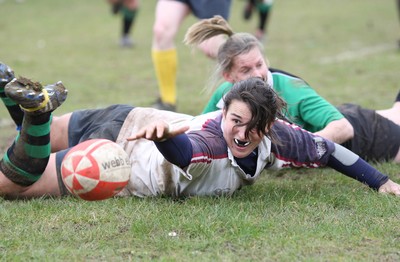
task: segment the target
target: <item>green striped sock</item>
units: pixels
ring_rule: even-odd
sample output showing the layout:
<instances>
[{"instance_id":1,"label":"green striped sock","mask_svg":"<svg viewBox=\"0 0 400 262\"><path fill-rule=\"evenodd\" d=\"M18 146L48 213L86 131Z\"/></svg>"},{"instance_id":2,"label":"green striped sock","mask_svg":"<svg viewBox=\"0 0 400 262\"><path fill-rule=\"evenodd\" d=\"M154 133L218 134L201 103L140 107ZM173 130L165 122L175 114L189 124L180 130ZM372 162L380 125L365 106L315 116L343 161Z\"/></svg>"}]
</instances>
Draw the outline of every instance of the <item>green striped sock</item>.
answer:
<instances>
[{"instance_id":1,"label":"green striped sock","mask_svg":"<svg viewBox=\"0 0 400 262\"><path fill-rule=\"evenodd\" d=\"M0 97L7 109L8 110L11 117L17 126L20 127L22 124L24 113L18 105L12 100L5 95L4 88L5 84L4 86L0 86Z\"/></svg>"},{"instance_id":2,"label":"green striped sock","mask_svg":"<svg viewBox=\"0 0 400 262\"><path fill-rule=\"evenodd\" d=\"M19 134L16 138L12 146L10 147L0 163L0 169L6 177L15 183L24 186L29 186L39 179L46 168L51 151L50 144L50 133L51 113L46 113L36 116L34 116L27 114L23 121L21 130Z\"/></svg>"}]
</instances>

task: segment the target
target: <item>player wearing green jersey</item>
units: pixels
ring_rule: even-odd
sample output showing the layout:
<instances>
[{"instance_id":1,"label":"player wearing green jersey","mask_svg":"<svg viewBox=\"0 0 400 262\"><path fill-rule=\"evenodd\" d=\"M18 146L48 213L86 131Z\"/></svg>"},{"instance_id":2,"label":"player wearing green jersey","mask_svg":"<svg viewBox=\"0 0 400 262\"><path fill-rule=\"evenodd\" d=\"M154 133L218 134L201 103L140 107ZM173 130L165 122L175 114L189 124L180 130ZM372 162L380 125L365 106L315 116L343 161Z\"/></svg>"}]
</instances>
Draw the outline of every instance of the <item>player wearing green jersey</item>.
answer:
<instances>
[{"instance_id":1,"label":"player wearing green jersey","mask_svg":"<svg viewBox=\"0 0 400 262\"><path fill-rule=\"evenodd\" d=\"M258 15L258 21L257 28L254 35L261 41L265 41L268 23L273 3L273 0L247 0L247 2L244 9L243 16L245 20L249 20L251 18L254 8Z\"/></svg>"},{"instance_id":2,"label":"player wearing green jersey","mask_svg":"<svg viewBox=\"0 0 400 262\"><path fill-rule=\"evenodd\" d=\"M221 85L215 92L202 113L209 112L220 108L224 94L229 91L233 83L251 77L259 77L268 81L273 88L281 95L288 104L287 118L302 127L323 137L343 145L368 161L382 161L393 160L400 163L400 92L392 108L385 110L368 110L352 104L345 104L336 108L322 97L305 81L300 78L280 70L268 68L268 62L264 57L262 45L253 35L246 33L235 33L230 29L229 25L221 19L214 22L211 20L198 22L190 28L187 35L194 36L186 39L186 44L195 45L206 39L208 35L225 34L229 37L219 50L217 57L218 64L215 74L223 77L227 82Z\"/></svg>"}]
</instances>

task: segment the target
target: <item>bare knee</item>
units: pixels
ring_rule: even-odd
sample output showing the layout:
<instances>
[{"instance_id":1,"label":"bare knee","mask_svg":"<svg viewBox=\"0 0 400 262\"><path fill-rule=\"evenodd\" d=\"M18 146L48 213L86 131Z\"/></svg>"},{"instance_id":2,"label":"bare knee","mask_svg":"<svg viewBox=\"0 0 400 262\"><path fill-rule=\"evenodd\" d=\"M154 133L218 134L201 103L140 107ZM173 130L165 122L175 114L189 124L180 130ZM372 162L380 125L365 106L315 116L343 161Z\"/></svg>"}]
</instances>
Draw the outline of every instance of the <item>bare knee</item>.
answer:
<instances>
[{"instance_id":1,"label":"bare knee","mask_svg":"<svg viewBox=\"0 0 400 262\"><path fill-rule=\"evenodd\" d=\"M179 1L158 1L156 6L155 19L153 27L153 49L158 50L166 50L171 49L175 47L175 38L180 27L184 19L188 16L191 11L187 4ZM173 16L169 15L173 12Z\"/></svg>"},{"instance_id":2,"label":"bare knee","mask_svg":"<svg viewBox=\"0 0 400 262\"><path fill-rule=\"evenodd\" d=\"M174 47L174 41L176 33L176 30L170 26L167 25L162 23L156 23L153 28L153 48L159 50L165 50L170 49Z\"/></svg>"},{"instance_id":3,"label":"bare knee","mask_svg":"<svg viewBox=\"0 0 400 262\"><path fill-rule=\"evenodd\" d=\"M129 9L132 10L134 10L138 8L139 7L139 3L138 0L125 0L124 2L124 6Z\"/></svg>"}]
</instances>

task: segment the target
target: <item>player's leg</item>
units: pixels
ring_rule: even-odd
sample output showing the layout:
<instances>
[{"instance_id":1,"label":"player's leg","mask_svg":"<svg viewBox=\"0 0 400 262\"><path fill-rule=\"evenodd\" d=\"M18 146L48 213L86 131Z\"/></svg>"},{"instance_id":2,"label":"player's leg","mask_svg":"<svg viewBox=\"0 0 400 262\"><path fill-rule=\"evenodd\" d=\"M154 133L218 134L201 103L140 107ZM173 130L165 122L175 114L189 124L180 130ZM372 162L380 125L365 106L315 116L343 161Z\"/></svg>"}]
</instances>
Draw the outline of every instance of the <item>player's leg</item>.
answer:
<instances>
[{"instance_id":1,"label":"player's leg","mask_svg":"<svg viewBox=\"0 0 400 262\"><path fill-rule=\"evenodd\" d=\"M221 0L217 1L213 0L198 1L192 0L191 3L192 11L195 16L200 19L206 19L214 17L216 15L221 15L224 19L228 21L230 13L231 0ZM201 43L198 47L204 54L211 58L216 58L219 48L226 40L224 36L220 35L211 38Z\"/></svg>"},{"instance_id":2,"label":"player's leg","mask_svg":"<svg viewBox=\"0 0 400 262\"><path fill-rule=\"evenodd\" d=\"M260 1L260 2L257 6L258 11L259 15L259 19L257 29L255 35L257 39L261 41L265 40L270 14L271 9L273 1L269 0L267 1Z\"/></svg>"},{"instance_id":3,"label":"player's leg","mask_svg":"<svg viewBox=\"0 0 400 262\"><path fill-rule=\"evenodd\" d=\"M10 115L17 127L17 129L19 129L22 123L23 118L24 114L20 107L12 100L6 96L4 89L6 85L7 84L12 80L15 78L14 72L13 71L10 67L5 64L1 62L0 63L0 97L7 109Z\"/></svg>"},{"instance_id":4,"label":"player's leg","mask_svg":"<svg viewBox=\"0 0 400 262\"><path fill-rule=\"evenodd\" d=\"M125 6L130 9L133 10L137 10L139 7L139 0L124 0L124 6Z\"/></svg>"},{"instance_id":5,"label":"player's leg","mask_svg":"<svg viewBox=\"0 0 400 262\"><path fill-rule=\"evenodd\" d=\"M18 104L11 99L5 95L4 89L5 85L15 78L14 73L12 69L6 65L0 62L0 96L3 102L6 106L11 116L18 128L17 129L21 127L24 115L24 113ZM58 151L62 149L65 149L68 144L67 140L69 118L70 114L67 114L60 117L53 117L51 124L51 142L52 152Z\"/></svg>"},{"instance_id":6,"label":"player's leg","mask_svg":"<svg viewBox=\"0 0 400 262\"><path fill-rule=\"evenodd\" d=\"M158 83L160 95L160 100L153 106L159 109L164 109L174 111L176 106L176 99L177 93L176 89L177 69L177 52L174 41L178 30L184 19L190 12L189 6L179 1L159 0L156 7L155 20L153 28L152 57L154 67Z\"/></svg>"},{"instance_id":7,"label":"player's leg","mask_svg":"<svg viewBox=\"0 0 400 262\"><path fill-rule=\"evenodd\" d=\"M111 6L111 11L113 14L117 14L120 10L120 9L122 6L122 1L120 0L107 0L108 2Z\"/></svg>"},{"instance_id":8,"label":"player's leg","mask_svg":"<svg viewBox=\"0 0 400 262\"><path fill-rule=\"evenodd\" d=\"M46 168L50 157L50 125L53 111L65 101L67 95L67 91L61 82L43 87L38 83L25 78L20 78L12 80L5 88L5 92L8 97L21 106L25 114L20 131L13 143L4 155L0 163L0 193L2 196L13 197L17 196L41 178Z\"/></svg>"},{"instance_id":9,"label":"player's leg","mask_svg":"<svg viewBox=\"0 0 400 262\"><path fill-rule=\"evenodd\" d=\"M51 126L51 138L52 152L58 152L65 149L70 148L86 140L98 138L106 139L116 142L120 130L126 118L134 107L128 105L116 104L104 108L79 110L65 114L59 117L54 117Z\"/></svg>"},{"instance_id":10,"label":"player's leg","mask_svg":"<svg viewBox=\"0 0 400 262\"><path fill-rule=\"evenodd\" d=\"M122 34L121 43L120 43L122 47L131 47L133 46L133 42L130 37L130 36L133 24L134 25L138 11L139 3L138 5L138 0L125 0L121 9L122 17Z\"/></svg>"},{"instance_id":11,"label":"player's leg","mask_svg":"<svg viewBox=\"0 0 400 262\"><path fill-rule=\"evenodd\" d=\"M61 116L53 116L51 124L50 139L51 137L51 152L55 152L69 148L68 137L68 131L70 120L72 113L67 113Z\"/></svg>"},{"instance_id":12,"label":"player's leg","mask_svg":"<svg viewBox=\"0 0 400 262\"><path fill-rule=\"evenodd\" d=\"M41 196L44 194L54 196L58 196L69 195L68 191L63 183L61 175L61 166L63 159L68 152L70 148L82 142L90 139L101 138L116 141L126 118L133 108L132 106L124 105L114 105L101 109L92 109L80 110L66 114L53 120L51 127L51 145L56 139L59 147L56 154L51 154L47 167L40 179L18 196L31 198ZM54 137L53 131L58 134Z\"/></svg>"},{"instance_id":13,"label":"player's leg","mask_svg":"<svg viewBox=\"0 0 400 262\"><path fill-rule=\"evenodd\" d=\"M400 126L400 90L396 97L395 101L392 107L388 109L381 110L377 110L376 112L386 118L392 121L398 125Z\"/></svg>"},{"instance_id":14,"label":"player's leg","mask_svg":"<svg viewBox=\"0 0 400 262\"><path fill-rule=\"evenodd\" d=\"M247 0L245 6L244 5L243 16L244 20L248 20L250 19L252 15L253 9L254 8L256 4L256 0Z\"/></svg>"},{"instance_id":15,"label":"player's leg","mask_svg":"<svg viewBox=\"0 0 400 262\"><path fill-rule=\"evenodd\" d=\"M399 22L400 20L400 0L396 0L397 10L398 16L399 18ZM400 40L398 40L398 46L400 49Z\"/></svg>"},{"instance_id":16,"label":"player's leg","mask_svg":"<svg viewBox=\"0 0 400 262\"><path fill-rule=\"evenodd\" d=\"M185 4L179 1L163 0L159 0L157 3L155 13L155 20L153 28L153 49L160 50L167 50L175 48L175 37L177 32L185 17L191 13L190 8Z\"/></svg>"},{"instance_id":17,"label":"player's leg","mask_svg":"<svg viewBox=\"0 0 400 262\"><path fill-rule=\"evenodd\" d=\"M390 120L399 126L400 126L400 90L399 92L392 107L393 108L391 108L387 110L383 110L375 111L379 114ZM400 163L400 147L399 150L397 154L394 159L395 164L396 163ZM399 141L400 139L400 133L399 135Z\"/></svg>"},{"instance_id":18,"label":"player's leg","mask_svg":"<svg viewBox=\"0 0 400 262\"><path fill-rule=\"evenodd\" d=\"M394 160L392 161L395 163L400 163L400 147L399 150Z\"/></svg>"},{"instance_id":19,"label":"player's leg","mask_svg":"<svg viewBox=\"0 0 400 262\"><path fill-rule=\"evenodd\" d=\"M21 186L16 184L3 175L0 169L0 195L8 199L12 199L31 198L47 196L61 196L58 176L57 175L55 158L56 154L50 154L50 156L45 169L40 177L37 182L36 182L30 186Z\"/></svg>"}]
</instances>

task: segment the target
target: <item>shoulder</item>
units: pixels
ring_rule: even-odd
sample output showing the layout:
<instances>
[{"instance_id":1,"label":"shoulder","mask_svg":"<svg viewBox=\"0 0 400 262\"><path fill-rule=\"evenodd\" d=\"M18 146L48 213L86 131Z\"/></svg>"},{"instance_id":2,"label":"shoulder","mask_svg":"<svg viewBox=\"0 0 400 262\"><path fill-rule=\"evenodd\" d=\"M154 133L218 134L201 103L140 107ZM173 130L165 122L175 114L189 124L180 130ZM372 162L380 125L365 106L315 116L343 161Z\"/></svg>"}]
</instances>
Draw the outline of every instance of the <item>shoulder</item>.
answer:
<instances>
[{"instance_id":1,"label":"shoulder","mask_svg":"<svg viewBox=\"0 0 400 262\"><path fill-rule=\"evenodd\" d=\"M221 96L228 92L231 88L232 88L233 84L229 82L224 82L220 85L219 85L215 92L216 93L221 95Z\"/></svg>"},{"instance_id":2,"label":"shoulder","mask_svg":"<svg viewBox=\"0 0 400 262\"><path fill-rule=\"evenodd\" d=\"M273 68L269 68L272 75L274 86L274 90L275 88L278 92L280 90L278 89L289 88L299 88L304 87L308 88L310 87L308 83L302 78L289 72L278 69Z\"/></svg>"},{"instance_id":3,"label":"shoulder","mask_svg":"<svg viewBox=\"0 0 400 262\"><path fill-rule=\"evenodd\" d=\"M210 118L203 122L201 128L191 129L187 134L192 143L193 151L193 155L202 156L207 156L207 159L219 159L227 157L227 146L222 132L221 125L221 116L216 118Z\"/></svg>"},{"instance_id":4,"label":"shoulder","mask_svg":"<svg viewBox=\"0 0 400 262\"><path fill-rule=\"evenodd\" d=\"M302 78L296 75L280 69L274 68L269 68L269 69L273 76L274 76L274 75L278 77L281 76L279 77L295 78L300 79L304 81Z\"/></svg>"}]
</instances>

